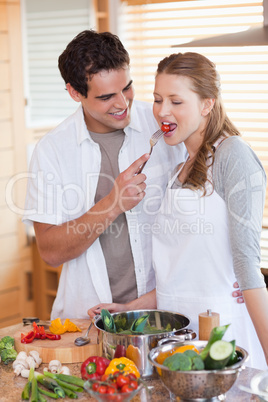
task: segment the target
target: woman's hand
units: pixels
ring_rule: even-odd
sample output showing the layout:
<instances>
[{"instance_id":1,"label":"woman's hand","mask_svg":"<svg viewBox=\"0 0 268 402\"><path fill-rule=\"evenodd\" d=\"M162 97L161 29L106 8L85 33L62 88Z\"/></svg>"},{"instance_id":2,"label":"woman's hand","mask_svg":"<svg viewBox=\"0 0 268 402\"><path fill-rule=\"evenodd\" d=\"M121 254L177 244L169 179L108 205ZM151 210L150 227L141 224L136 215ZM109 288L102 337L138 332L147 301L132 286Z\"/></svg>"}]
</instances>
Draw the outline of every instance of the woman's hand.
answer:
<instances>
[{"instance_id":1,"label":"woman's hand","mask_svg":"<svg viewBox=\"0 0 268 402\"><path fill-rule=\"evenodd\" d=\"M237 299L237 303L244 303L244 300L243 295L239 288L239 286L237 282L236 281L233 285L233 287L237 289L236 291L232 292L232 296Z\"/></svg>"},{"instance_id":2,"label":"woman's hand","mask_svg":"<svg viewBox=\"0 0 268 402\"><path fill-rule=\"evenodd\" d=\"M113 313L121 311L126 311L127 309L127 305L123 304L115 303L101 303L89 309L88 312L87 312L91 319L95 317L95 315L100 315L101 311L101 309L106 309L111 313Z\"/></svg>"}]
</instances>

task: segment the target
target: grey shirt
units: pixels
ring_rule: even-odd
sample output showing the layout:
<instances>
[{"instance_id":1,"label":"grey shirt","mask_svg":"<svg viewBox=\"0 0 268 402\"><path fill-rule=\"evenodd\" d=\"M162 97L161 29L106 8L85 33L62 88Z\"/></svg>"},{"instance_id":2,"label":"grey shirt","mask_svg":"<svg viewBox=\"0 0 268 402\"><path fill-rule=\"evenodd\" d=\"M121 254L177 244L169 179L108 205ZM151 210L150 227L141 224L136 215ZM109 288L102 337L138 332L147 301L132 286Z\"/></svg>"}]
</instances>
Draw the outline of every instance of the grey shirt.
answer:
<instances>
[{"instance_id":1,"label":"grey shirt","mask_svg":"<svg viewBox=\"0 0 268 402\"><path fill-rule=\"evenodd\" d=\"M235 275L241 290L266 287L263 277L260 270L260 241L262 225L262 217L265 199L266 185L266 177L264 169L259 159L249 145L248 145L241 137L233 136L223 141L218 147L215 154L215 159L212 170L212 178L214 189L225 202L227 208L230 240L232 252ZM179 186L178 180L175 186Z\"/></svg>"},{"instance_id":2,"label":"grey shirt","mask_svg":"<svg viewBox=\"0 0 268 402\"><path fill-rule=\"evenodd\" d=\"M113 300L113 302L120 303L124 303L137 298L137 287L134 262L130 242L128 231L128 227L125 214L121 213L118 217L99 237L100 242L105 259ZM95 197L95 204L108 194L111 190L113 186L115 178L119 175L118 158L119 151L124 141L125 135L123 130L117 130L117 131L105 134L94 133L90 132L92 139L99 144L101 152L101 169Z\"/></svg>"}]
</instances>

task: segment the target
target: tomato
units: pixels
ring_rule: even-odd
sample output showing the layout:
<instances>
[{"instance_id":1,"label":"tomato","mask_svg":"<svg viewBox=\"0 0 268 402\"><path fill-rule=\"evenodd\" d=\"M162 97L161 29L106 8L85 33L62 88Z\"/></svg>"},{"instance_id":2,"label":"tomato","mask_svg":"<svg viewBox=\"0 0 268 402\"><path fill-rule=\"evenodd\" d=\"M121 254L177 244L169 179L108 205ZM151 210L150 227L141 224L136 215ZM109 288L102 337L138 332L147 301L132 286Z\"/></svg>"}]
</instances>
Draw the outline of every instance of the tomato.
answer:
<instances>
[{"instance_id":1,"label":"tomato","mask_svg":"<svg viewBox=\"0 0 268 402\"><path fill-rule=\"evenodd\" d=\"M134 390L129 384L125 384L121 389L121 392L124 393L129 393L133 391Z\"/></svg>"},{"instance_id":2,"label":"tomato","mask_svg":"<svg viewBox=\"0 0 268 402\"><path fill-rule=\"evenodd\" d=\"M101 382L102 381L106 382L109 376L110 375L104 374L103 374L101 378Z\"/></svg>"},{"instance_id":3,"label":"tomato","mask_svg":"<svg viewBox=\"0 0 268 402\"><path fill-rule=\"evenodd\" d=\"M125 376L128 377L131 379L137 379L136 375L134 373L130 373Z\"/></svg>"},{"instance_id":4,"label":"tomato","mask_svg":"<svg viewBox=\"0 0 268 402\"><path fill-rule=\"evenodd\" d=\"M125 385L129 384L130 380L130 378L126 376L125 376L122 374L120 374L117 378L116 382L117 384L120 388L124 386Z\"/></svg>"},{"instance_id":5,"label":"tomato","mask_svg":"<svg viewBox=\"0 0 268 402\"><path fill-rule=\"evenodd\" d=\"M97 392L101 394L105 394L107 390L107 386L105 385L100 385Z\"/></svg>"},{"instance_id":6,"label":"tomato","mask_svg":"<svg viewBox=\"0 0 268 402\"><path fill-rule=\"evenodd\" d=\"M137 389L138 387L138 382L134 380L130 380L129 386L133 388L133 389Z\"/></svg>"},{"instance_id":7,"label":"tomato","mask_svg":"<svg viewBox=\"0 0 268 402\"><path fill-rule=\"evenodd\" d=\"M161 129L163 131L166 133L170 131L170 127L169 124L162 124Z\"/></svg>"},{"instance_id":8,"label":"tomato","mask_svg":"<svg viewBox=\"0 0 268 402\"><path fill-rule=\"evenodd\" d=\"M99 387L99 384L97 383L93 383L92 386L92 390L95 392L97 392Z\"/></svg>"},{"instance_id":9,"label":"tomato","mask_svg":"<svg viewBox=\"0 0 268 402\"><path fill-rule=\"evenodd\" d=\"M116 389L112 386L107 386L106 394L107 393L108 394L112 394L116 393Z\"/></svg>"}]
</instances>

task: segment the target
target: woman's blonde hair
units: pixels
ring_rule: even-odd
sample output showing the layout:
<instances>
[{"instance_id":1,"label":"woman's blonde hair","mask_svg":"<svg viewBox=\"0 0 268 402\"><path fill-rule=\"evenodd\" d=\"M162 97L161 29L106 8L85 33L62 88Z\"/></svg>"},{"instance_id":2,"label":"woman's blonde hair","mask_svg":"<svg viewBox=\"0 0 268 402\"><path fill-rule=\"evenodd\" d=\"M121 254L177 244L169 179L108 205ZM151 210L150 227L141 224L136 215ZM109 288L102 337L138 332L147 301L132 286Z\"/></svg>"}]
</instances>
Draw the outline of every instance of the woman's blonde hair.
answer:
<instances>
[{"instance_id":1,"label":"woman's blonde hair","mask_svg":"<svg viewBox=\"0 0 268 402\"><path fill-rule=\"evenodd\" d=\"M186 185L195 188L203 189L205 196L206 192L205 184L207 180L207 168L213 164L215 156L215 150L213 146L217 139L223 136L238 136L241 134L227 116L225 110L221 97L221 91L220 78L214 63L201 54L190 52L183 53L173 54L163 59L158 65L157 71L156 75L163 73L184 76L190 78L192 85L192 90L202 99L215 99L214 105L208 116L208 121L205 129L202 143L192 166L185 181ZM211 155L210 161L212 162L208 163L208 156Z\"/></svg>"}]
</instances>

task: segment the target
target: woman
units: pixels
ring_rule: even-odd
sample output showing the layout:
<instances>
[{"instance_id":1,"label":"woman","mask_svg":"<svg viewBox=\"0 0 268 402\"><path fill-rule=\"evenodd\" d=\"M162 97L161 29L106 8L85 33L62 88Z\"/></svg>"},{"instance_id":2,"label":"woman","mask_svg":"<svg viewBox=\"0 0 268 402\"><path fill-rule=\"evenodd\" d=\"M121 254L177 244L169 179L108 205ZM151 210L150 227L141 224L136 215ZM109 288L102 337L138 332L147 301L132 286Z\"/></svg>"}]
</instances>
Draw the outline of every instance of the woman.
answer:
<instances>
[{"instance_id":1,"label":"woman","mask_svg":"<svg viewBox=\"0 0 268 402\"><path fill-rule=\"evenodd\" d=\"M250 354L250 366L267 370L268 354L268 297L265 283L260 271L260 239L266 183L265 173L261 164L254 152L241 138L238 131L226 115L222 102L219 76L212 62L200 54L188 52L184 54L174 54L162 60L158 66L155 83L153 111L159 125L168 124L171 130L164 135L165 142L171 146L184 142L188 152L187 160L175 169L171 178L160 210L156 219L153 237L153 258L156 277L156 290L126 305L105 305L112 311L125 309L154 308L157 300L157 309L180 312L190 317L192 329L198 330L198 314L209 309L220 313L221 325L231 323L224 339L235 339L237 344L245 348ZM231 295L232 283L237 280L245 301L244 305L235 303Z\"/></svg>"}]
</instances>

